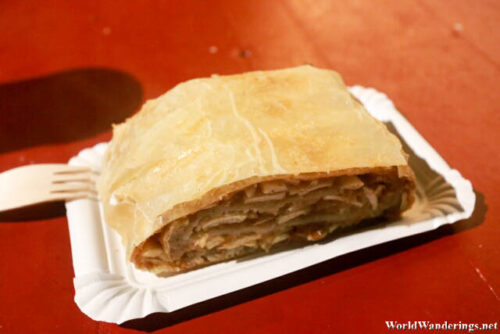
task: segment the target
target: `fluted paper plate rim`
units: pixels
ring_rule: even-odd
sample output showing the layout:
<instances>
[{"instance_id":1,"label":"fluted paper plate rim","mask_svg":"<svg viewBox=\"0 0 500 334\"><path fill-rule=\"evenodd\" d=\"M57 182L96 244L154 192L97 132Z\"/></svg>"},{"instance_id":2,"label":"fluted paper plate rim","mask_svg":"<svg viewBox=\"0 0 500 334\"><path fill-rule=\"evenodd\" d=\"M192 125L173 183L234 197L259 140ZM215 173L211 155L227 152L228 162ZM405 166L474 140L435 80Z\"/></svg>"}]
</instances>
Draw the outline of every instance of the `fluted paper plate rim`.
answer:
<instances>
[{"instance_id":1,"label":"fluted paper plate rim","mask_svg":"<svg viewBox=\"0 0 500 334\"><path fill-rule=\"evenodd\" d=\"M104 223L99 202L95 200L83 199L66 203L74 272L75 302L84 313L94 320L119 323L157 312L169 312L278 277L350 252L435 229L442 225L453 223L471 216L475 203L475 196L471 183L462 177L458 171L451 169L445 161L397 110L391 100L384 94L372 88L354 86L349 89L365 106L372 115L383 122L390 122L403 140L419 159L423 171L416 171L419 188L417 205L399 221L339 237L332 241L260 256L244 261L234 260L166 278L160 278L137 269L127 261L118 234ZM69 161L69 165L86 165L98 170L108 143L101 143L90 148L84 149Z\"/></svg>"}]
</instances>

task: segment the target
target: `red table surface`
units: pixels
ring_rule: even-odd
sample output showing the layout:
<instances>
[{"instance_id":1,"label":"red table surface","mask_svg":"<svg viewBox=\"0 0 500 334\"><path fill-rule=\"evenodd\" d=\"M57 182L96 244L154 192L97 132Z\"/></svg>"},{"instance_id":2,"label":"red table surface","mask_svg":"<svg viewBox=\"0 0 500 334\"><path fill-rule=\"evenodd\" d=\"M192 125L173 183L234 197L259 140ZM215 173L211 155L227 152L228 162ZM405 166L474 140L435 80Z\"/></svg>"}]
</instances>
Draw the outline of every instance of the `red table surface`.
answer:
<instances>
[{"instance_id":1,"label":"red table surface","mask_svg":"<svg viewBox=\"0 0 500 334\"><path fill-rule=\"evenodd\" d=\"M62 204L43 206L31 210L0 215L0 333L119 333L156 330L160 333L374 333L387 331L385 321L492 322L500 321L500 238L498 222L500 215L500 157L497 146L500 141L500 96L498 88L500 52L500 2L494 1L287 1L36 1L0 1L0 171L30 163L65 162L82 149L110 138L110 123L122 121L137 110L144 100L158 96L179 82L196 77L261 69L274 69L307 63L340 71L348 85L359 84L386 92L405 116L453 168L472 181L478 200L473 218L436 231L356 252L251 288L169 314L157 314L121 326L91 320L74 304L73 272L67 222Z\"/></svg>"}]
</instances>

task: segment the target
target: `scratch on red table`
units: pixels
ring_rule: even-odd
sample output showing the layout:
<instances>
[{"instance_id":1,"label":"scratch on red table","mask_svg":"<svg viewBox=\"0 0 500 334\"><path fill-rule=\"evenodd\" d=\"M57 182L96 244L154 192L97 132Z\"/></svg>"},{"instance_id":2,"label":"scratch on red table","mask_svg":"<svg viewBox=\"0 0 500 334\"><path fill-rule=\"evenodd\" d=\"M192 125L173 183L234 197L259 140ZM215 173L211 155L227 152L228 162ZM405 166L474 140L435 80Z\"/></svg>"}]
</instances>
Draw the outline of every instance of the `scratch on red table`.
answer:
<instances>
[{"instance_id":1,"label":"scratch on red table","mask_svg":"<svg viewBox=\"0 0 500 334\"><path fill-rule=\"evenodd\" d=\"M478 267L472 266L479 277L488 287L491 292L495 297L498 301L500 301L500 297L499 296L494 289L488 282L486 278L482 273Z\"/></svg>"}]
</instances>

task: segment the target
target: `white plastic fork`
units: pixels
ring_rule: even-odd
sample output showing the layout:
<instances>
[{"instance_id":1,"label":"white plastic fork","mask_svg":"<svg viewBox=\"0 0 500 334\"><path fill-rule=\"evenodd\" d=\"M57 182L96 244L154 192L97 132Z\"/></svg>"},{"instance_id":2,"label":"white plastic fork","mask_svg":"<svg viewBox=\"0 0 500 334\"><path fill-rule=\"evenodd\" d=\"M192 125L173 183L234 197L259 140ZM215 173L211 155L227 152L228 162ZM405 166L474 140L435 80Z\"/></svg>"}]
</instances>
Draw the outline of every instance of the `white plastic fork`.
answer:
<instances>
[{"instance_id":1,"label":"white plastic fork","mask_svg":"<svg viewBox=\"0 0 500 334\"><path fill-rule=\"evenodd\" d=\"M87 167L72 166L64 164L35 164L20 167L8 170L0 174L0 212L46 202L76 199L90 197L96 197L95 182L97 174Z\"/></svg>"}]
</instances>

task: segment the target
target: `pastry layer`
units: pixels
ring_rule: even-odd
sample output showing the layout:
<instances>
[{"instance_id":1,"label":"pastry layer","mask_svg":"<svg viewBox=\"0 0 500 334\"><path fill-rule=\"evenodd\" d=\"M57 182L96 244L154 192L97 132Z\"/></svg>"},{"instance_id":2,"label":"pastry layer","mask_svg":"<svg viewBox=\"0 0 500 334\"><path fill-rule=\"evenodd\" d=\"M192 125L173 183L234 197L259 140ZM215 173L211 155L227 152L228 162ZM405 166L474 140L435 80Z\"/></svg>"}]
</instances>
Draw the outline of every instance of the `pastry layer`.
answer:
<instances>
[{"instance_id":1,"label":"pastry layer","mask_svg":"<svg viewBox=\"0 0 500 334\"><path fill-rule=\"evenodd\" d=\"M106 222L119 233L126 250L126 256L139 267L159 273L174 272L248 253L260 249L267 249L277 242L302 237L312 239L321 237L336 226L345 226L398 208L397 202L373 195L377 188L363 187L338 200L336 191L316 201L315 194L338 188L335 177L358 174L364 185L366 174L385 174L389 171L411 185L414 178L399 140L365 110L362 104L352 96L338 73L309 66L300 66L294 68L194 79L180 84L156 99L146 102L140 111L125 122L114 126L113 138L104 157L98 189ZM315 187L319 185L323 188L295 194L297 187ZM239 234L246 225L255 230ZM258 228L270 227L265 233L258 232ZM236 229L215 235L217 230ZM349 200L349 196L359 197L356 203ZM372 207L375 198L377 207Z\"/></svg>"},{"instance_id":2,"label":"pastry layer","mask_svg":"<svg viewBox=\"0 0 500 334\"><path fill-rule=\"evenodd\" d=\"M251 185L241 190L228 195L220 201L207 208L176 220L151 237L133 253L134 262L141 268L150 270L160 275L166 275L249 254L261 250L268 251L273 245L290 240L302 239L310 241L320 240L330 233L340 228L357 224L363 220L384 215L397 215L410 204L412 183L407 179L399 177L396 170L378 174L348 175L305 180L293 178L277 179Z\"/></svg>"}]
</instances>

